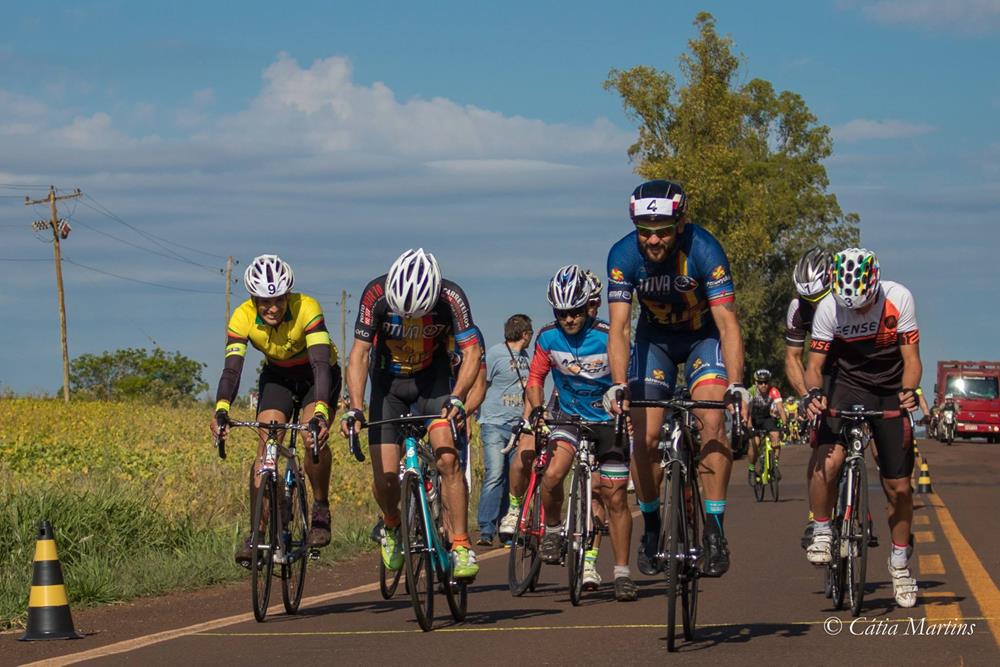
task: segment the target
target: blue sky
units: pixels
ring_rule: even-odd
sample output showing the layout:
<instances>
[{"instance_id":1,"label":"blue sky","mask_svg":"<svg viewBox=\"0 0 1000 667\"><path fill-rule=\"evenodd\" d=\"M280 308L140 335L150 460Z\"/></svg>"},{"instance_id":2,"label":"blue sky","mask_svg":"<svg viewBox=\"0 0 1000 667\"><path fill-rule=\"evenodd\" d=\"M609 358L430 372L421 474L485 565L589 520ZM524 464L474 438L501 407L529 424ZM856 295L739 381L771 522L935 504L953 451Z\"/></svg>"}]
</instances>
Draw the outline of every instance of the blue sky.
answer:
<instances>
[{"instance_id":1,"label":"blue sky","mask_svg":"<svg viewBox=\"0 0 1000 667\"><path fill-rule=\"evenodd\" d=\"M996 0L806 2L481 3L223 3L141 2L5 3L0 38L0 301L8 323L0 329L0 387L53 393L61 382L57 314L50 246L28 226L47 211L22 206L23 196L42 197L46 185L83 189L89 198L62 206L72 222L65 269L71 355L156 343L208 363L204 377L214 390L221 364L224 315L222 267L226 254L244 263L259 252L278 252L294 265L300 289L321 297L338 340L337 295L358 290L405 248L420 245L437 253L446 274L465 287L488 342L498 342L503 319L520 310L546 322L545 280L559 265L574 262L601 268L610 245L629 230L625 201L637 181L624 153L635 134L616 97L600 86L610 69L645 64L676 73L698 10L709 10L745 57L742 79L761 77L803 96L813 113L833 130L836 151L826 166L842 208L861 214L863 243L879 253L884 277L905 283L916 295L926 368L940 358L998 358L989 333L998 328L994 257L1000 244L1000 1ZM168 289L114 278L91 269L172 287ZM141 231L171 242L158 245Z\"/></svg>"}]
</instances>

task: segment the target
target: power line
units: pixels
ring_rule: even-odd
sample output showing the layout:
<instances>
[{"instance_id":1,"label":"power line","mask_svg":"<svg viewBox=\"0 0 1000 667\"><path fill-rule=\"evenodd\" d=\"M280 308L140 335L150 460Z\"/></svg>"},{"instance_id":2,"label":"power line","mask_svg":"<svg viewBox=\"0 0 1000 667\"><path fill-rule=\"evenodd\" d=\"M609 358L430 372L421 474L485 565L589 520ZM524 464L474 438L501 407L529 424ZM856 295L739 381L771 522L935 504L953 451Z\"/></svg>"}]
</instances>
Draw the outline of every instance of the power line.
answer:
<instances>
[{"instance_id":1,"label":"power line","mask_svg":"<svg viewBox=\"0 0 1000 667\"><path fill-rule=\"evenodd\" d=\"M64 257L63 261L83 269L89 270L97 273L127 281L178 291L193 293L208 294L218 296L217 291L201 290L197 289L177 287L138 279L125 276L82 264Z\"/></svg>"},{"instance_id":2,"label":"power line","mask_svg":"<svg viewBox=\"0 0 1000 667\"><path fill-rule=\"evenodd\" d=\"M47 262L51 260L48 259L34 258L0 258L0 261L7 262L36 262L43 261Z\"/></svg>"}]
</instances>

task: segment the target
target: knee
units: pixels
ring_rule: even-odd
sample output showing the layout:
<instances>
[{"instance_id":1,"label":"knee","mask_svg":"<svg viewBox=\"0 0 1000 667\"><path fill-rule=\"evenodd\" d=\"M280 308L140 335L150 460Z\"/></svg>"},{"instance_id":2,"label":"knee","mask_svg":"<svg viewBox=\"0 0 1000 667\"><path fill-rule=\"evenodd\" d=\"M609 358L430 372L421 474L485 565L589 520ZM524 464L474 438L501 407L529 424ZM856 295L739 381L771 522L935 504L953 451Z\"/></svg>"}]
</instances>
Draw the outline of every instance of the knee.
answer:
<instances>
[{"instance_id":1,"label":"knee","mask_svg":"<svg viewBox=\"0 0 1000 667\"><path fill-rule=\"evenodd\" d=\"M450 476L459 473L459 459L455 450L441 451L436 455L436 462L439 472L445 476Z\"/></svg>"}]
</instances>

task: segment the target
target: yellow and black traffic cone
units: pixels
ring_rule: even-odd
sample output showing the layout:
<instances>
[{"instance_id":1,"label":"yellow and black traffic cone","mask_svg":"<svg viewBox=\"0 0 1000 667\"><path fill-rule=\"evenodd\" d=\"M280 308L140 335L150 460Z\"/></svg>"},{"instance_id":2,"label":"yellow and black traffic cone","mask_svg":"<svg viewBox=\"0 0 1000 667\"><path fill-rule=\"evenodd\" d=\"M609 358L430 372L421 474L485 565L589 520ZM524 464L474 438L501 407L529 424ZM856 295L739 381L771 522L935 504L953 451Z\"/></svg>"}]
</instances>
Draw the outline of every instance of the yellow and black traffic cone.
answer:
<instances>
[{"instance_id":1,"label":"yellow and black traffic cone","mask_svg":"<svg viewBox=\"0 0 1000 667\"><path fill-rule=\"evenodd\" d=\"M920 473L916 492L920 494L926 494L933 493L927 460L922 457L920 465Z\"/></svg>"},{"instance_id":2,"label":"yellow and black traffic cone","mask_svg":"<svg viewBox=\"0 0 1000 667\"><path fill-rule=\"evenodd\" d=\"M40 526L35 552L32 583L30 594L26 632L19 640L24 641L55 639L75 639L83 637L75 631L65 589L61 566L57 554L52 525L49 521L43 521Z\"/></svg>"}]
</instances>

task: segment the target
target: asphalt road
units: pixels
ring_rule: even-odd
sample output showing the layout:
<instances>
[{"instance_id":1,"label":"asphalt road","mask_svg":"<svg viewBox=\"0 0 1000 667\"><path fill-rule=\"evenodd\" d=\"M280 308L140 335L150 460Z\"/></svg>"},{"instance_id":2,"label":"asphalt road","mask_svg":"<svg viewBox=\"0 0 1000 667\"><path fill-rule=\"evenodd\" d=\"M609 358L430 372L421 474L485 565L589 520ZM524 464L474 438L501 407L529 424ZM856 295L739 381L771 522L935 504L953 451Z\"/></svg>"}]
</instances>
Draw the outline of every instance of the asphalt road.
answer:
<instances>
[{"instance_id":1,"label":"asphalt road","mask_svg":"<svg viewBox=\"0 0 1000 667\"><path fill-rule=\"evenodd\" d=\"M806 515L804 448L785 448L780 502L754 502L741 461L734 472L725 524L734 562L725 578L702 579L697 638L672 655L665 650L665 602L663 578L636 575L641 599L632 603L615 603L610 584L587 596L580 608L570 606L563 568L544 565L539 590L516 599L508 593L505 550L481 552L482 572L471 588L467 621L453 625L443 598L438 597L436 630L420 632L402 587L391 602L378 595L374 554L329 571L312 571L300 614L290 617L276 611L261 625L250 617L247 584L75 612L76 628L88 636L83 640L22 643L11 633L0 637L0 664L23 664L46 659L47 664L254 664L279 660L307 664L434 664L460 662L471 664L535 664L694 663L709 659L724 664L1000 665L1000 543L996 508L1000 506L1000 446L962 442L951 447L920 441L920 453L928 459L934 494L918 496L914 530L917 543L913 566L922 591L916 608L897 609L886 569L888 537L884 518L876 525L882 546L869 552L869 584L862 615L856 622L847 611L835 612L822 592L822 573L807 563L798 542ZM601 553L600 570L611 581L610 547ZM871 499L881 501L881 489L873 483Z\"/></svg>"}]
</instances>

